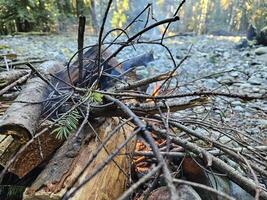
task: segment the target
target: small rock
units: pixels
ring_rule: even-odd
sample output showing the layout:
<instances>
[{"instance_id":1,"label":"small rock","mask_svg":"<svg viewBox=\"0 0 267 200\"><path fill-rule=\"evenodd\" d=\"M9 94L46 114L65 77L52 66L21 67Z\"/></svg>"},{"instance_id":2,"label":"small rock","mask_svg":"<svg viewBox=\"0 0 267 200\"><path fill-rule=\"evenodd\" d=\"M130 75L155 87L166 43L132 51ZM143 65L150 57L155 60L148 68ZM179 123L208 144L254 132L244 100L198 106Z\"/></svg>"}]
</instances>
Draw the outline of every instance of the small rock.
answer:
<instances>
[{"instance_id":1,"label":"small rock","mask_svg":"<svg viewBox=\"0 0 267 200\"><path fill-rule=\"evenodd\" d=\"M241 104L241 102L239 101L234 101L230 104L233 106L240 106Z\"/></svg>"},{"instance_id":2,"label":"small rock","mask_svg":"<svg viewBox=\"0 0 267 200\"><path fill-rule=\"evenodd\" d=\"M255 85L261 85L263 82L263 80L259 78L254 76L254 77L249 78L248 81L250 84Z\"/></svg>"},{"instance_id":3,"label":"small rock","mask_svg":"<svg viewBox=\"0 0 267 200\"><path fill-rule=\"evenodd\" d=\"M262 128L267 128L267 120L263 119L259 119L258 122L259 126Z\"/></svg>"},{"instance_id":4,"label":"small rock","mask_svg":"<svg viewBox=\"0 0 267 200\"><path fill-rule=\"evenodd\" d=\"M245 110L243 107L239 106L235 106L233 109L234 111L239 112L244 112Z\"/></svg>"},{"instance_id":5,"label":"small rock","mask_svg":"<svg viewBox=\"0 0 267 200\"><path fill-rule=\"evenodd\" d=\"M255 52L256 55L260 55L267 54L267 47L260 47L256 49Z\"/></svg>"},{"instance_id":6,"label":"small rock","mask_svg":"<svg viewBox=\"0 0 267 200\"><path fill-rule=\"evenodd\" d=\"M260 129L257 127L253 128L252 128L247 132L250 132L251 135L258 135L260 133Z\"/></svg>"},{"instance_id":7,"label":"small rock","mask_svg":"<svg viewBox=\"0 0 267 200\"><path fill-rule=\"evenodd\" d=\"M191 186L185 185L179 185L177 188L177 195L179 198L179 200L201 200L200 196L197 193ZM170 199L170 195L167 187L160 187L152 192L148 198L148 200L168 200Z\"/></svg>"},{"instance_id":8,"label":"small rock","mask_svg":"<svg viewBox=\"0 0 267 200\"><path fill-rule=\"evenodd\" d=\"M235 71L233 72L231 72L230 75L234 77L236 77L240 76L240 73Z\"/></svg>"}]
</instances>

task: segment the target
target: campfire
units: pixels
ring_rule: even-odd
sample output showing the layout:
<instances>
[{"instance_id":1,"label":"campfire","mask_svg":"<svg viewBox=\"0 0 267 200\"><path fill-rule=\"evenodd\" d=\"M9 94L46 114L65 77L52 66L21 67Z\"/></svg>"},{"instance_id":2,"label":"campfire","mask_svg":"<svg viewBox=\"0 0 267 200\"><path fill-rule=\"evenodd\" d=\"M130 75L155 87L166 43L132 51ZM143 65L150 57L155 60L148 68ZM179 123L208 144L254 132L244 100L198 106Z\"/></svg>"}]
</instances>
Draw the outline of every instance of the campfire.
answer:
<instances>
[{"instance_id":1,"label":"campfire","mask_svg":"<svg viewBox=\"0 0 267 200\"><path fill-rule=\"evenodd\" d=\"M0 104L0 157L2 185L6 187L13 186L22 191L17 199L29 199L122 199L223 199L234 199L231 191L232 187L238 187L242 194L255 196L256 199L267 199L267 193L264 184L266 180L266 145L244 132L230 127L215 120L208 120L213 107L212 101L215 97L238 98L245 101L256 100L266 100L266 96L253 96L205 90L197 90L181 94L179 83L171 89L170 84L175 77L178 69L189 57L190 47L187 55L177 62L164 42L169 25L179 20L177 14L185 1L176 9L175 16L152 23L131 36L127 35L127 28L121 31L112 42L105 42L107 36L100 31L97 44L84 47L83 40L85 19L81 16L78 34L78 50L66 65L53 61L48 61L37 67L29 62L25 64L23 69L10 68L10 71L1 72L0 96L2 100ZM170 66L170 71L140 79L136 74L136 68L140 66L147 67L154 59L153 52L148 49L146 53L138 55L124 61L119 61L116 56L127 47L147 43L161 46L168 53L174 66ZM160 40L144 41L142 37L144 33L161 25L165 27ZM196 117L195 110L200 107L207 111L206 116ZM125 42L116 41L123 33L128 36ZM140 14L151 9L150 3ZM114 50L109 47L116 43L118 48ZM102 30L104 29L105 21L103 19ZM129 26L137 20L136 18Z\"/></svg>"}]
</instances>

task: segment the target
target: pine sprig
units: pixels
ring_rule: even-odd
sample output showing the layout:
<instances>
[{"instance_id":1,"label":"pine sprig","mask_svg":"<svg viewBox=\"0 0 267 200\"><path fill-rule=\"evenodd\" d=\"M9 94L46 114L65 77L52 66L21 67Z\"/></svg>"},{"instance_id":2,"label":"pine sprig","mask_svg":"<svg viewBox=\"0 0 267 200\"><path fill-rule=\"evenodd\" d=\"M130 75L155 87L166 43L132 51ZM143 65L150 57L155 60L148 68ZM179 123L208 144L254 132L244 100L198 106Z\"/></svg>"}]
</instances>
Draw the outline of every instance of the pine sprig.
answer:
<instances>
[{"instance_id":1,"label":"pine sprig","mask_svg":"<svg viewBox=\"0 0 267 200\"><path fill-rule=\"evenodd\" d=\"M103 95L99 93L94 91L88 90L86 94L85 94L83 98L86 99L87 99L92 103L102 103L103 99Z\"/></svg>"},{"instance_id":2,"label":"pine sprig","mask_svg":"<svg viewBox=\"0 0 267 200\"><path fill-rule=\"evenodd\" d=\"M81 116L80 116L79 112L76 109L72 111L65 116L60 119L56 125L58 127L54 129L52 133L53 135L54 133L56 134L56 138L62 140L62 139L66 139L76 128L77 130L78 123Z\"/></svg>"}]
</instances>

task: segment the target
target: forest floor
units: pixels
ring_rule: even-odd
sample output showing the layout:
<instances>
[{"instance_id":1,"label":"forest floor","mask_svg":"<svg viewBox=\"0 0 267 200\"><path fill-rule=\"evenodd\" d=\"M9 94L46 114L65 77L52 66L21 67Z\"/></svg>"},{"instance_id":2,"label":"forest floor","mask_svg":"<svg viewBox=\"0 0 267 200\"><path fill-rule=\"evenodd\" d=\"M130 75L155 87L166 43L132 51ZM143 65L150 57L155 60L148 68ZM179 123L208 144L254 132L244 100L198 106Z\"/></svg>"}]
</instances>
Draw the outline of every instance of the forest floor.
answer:
<instances>
[{"instance_id":1,"label":"forest floor","mask_svg":"<svg viewBox=\"0 0 267 200\"><path fill-rule=\"evenodd\" d=\"M233 92L231 93L261 95L267 93L267 54L260 56L255 55L255 51L256 47L247 48L242 50L235 48L241 37L195 36L184 36L165 40L165 43L170 47L175 59L178 63L184 56L189 55L189 57L178 70L177 77L178 85L186 85L186 87L182 87L176 91L181 92L201 90L210 90L220 92ZM267 144L267 102L255 100L246 102L239 100L234 100L231 102L221 97L215 97L212 105L208 108L202 107L194 108L192 113L184 112L177 113L177 118L181 119L185 115L192 115L192 118L201 116L211 121L226 123L231 127L241 130L260 138L264 138ZM48 35L46 36L16 36L0 37L0 44L10 48L0 49L0 55L5 51L9 51L16 54L18 60L35 59L58 60L65 62L74 54L77 48L76 36ZM135 46L136 50L130 47L125 50L117 57L122 60L153 50L155 59L147 68L143 67L138 68L137 74L143 77L154 75L172 69L172 62L166 51L161 46L143 45ZM92 37L87 37L85 45L94 44L98 38ZM211 109L213 112L203 112ZM189 50L192 44L192 48L189 53Z\"/></svg>"}]
</instances>

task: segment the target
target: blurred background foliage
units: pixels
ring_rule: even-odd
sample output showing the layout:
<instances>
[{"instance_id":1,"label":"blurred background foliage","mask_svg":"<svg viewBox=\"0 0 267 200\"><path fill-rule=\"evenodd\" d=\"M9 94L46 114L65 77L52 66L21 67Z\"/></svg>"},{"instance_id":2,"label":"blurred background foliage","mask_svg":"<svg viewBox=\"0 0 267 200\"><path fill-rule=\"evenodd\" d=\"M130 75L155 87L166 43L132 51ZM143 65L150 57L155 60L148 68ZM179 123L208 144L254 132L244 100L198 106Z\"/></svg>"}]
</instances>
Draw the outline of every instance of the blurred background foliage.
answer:
<instances>
[{"instance_id":1,"label":"blurred background foliage","mask_svg":"<svg viewBox=\"0 0 267 200\"><path fill-rule=\"evenodd\" d=\"M77 25L77 16L84 15L87 17L87 27L91 34L96 34L104 13L107 2L107 0L0 0L0 34L10 34L18 32L28 32L32 31L43 32L64 32L70 30L73 26ZM214 32L229 33L245 33L250 23L260 29L267 25L267 0L187 0L187 1L180 13L181 21L172 26L170 32L194 32L200 34L205 34ZM153 16L158 20L171 16L180 1L176 0L114 0L112 6L107 25L109 29L117 27L122 28L134 17L149 3L153 3ZM147 14L143 14L140 21L132 27L132 32L136 29L144 26ZM162 31L159 28L158 32Z\"/></svg>"}]
</instances>

